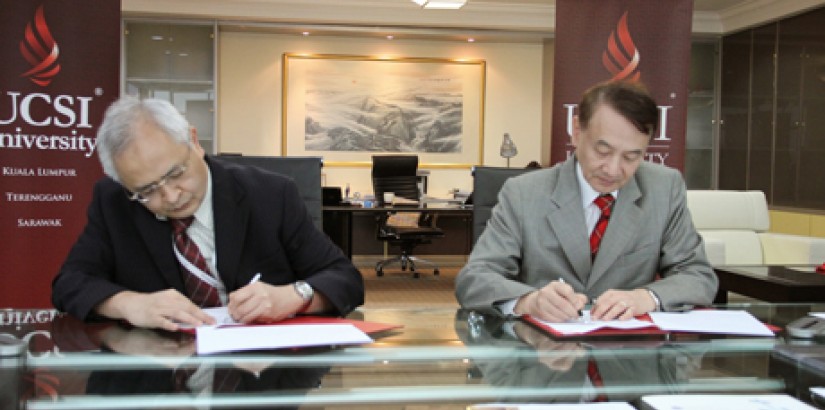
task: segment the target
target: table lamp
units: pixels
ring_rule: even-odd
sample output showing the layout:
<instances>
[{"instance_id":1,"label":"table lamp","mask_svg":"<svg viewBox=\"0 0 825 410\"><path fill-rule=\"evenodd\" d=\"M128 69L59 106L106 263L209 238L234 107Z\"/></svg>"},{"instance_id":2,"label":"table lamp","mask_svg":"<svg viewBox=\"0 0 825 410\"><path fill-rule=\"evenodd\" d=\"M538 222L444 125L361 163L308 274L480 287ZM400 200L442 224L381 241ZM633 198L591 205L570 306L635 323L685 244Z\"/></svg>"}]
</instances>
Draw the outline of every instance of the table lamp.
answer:
<instances>
[{"instance_id":1,"label":"table lamp","mask_svg":"<svg viewBox=\"0 0 825 410\"><path fill-rule=\"evenodd\" d=\"M500 156L506 159L508 169L510 166L510 158L517 156L518 151L516 146L510 137L509 133L504 133L502 142L500 150Z\"/></svg>"}]
</instances>

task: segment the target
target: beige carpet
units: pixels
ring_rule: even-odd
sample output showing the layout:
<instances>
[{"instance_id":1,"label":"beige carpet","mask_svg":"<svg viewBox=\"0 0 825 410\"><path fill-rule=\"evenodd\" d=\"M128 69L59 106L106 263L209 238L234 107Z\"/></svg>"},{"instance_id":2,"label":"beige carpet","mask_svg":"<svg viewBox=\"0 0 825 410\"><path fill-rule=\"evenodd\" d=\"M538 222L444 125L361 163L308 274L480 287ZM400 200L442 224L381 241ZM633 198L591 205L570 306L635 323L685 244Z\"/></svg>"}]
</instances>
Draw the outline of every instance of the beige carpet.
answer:
<instances>
[{"instance_id":1,"label":"beige carpet","mask_svg":"<svg viewBox=\"0 0 825 410\"><path fill-rule=\"evenodd\" d=\"M422 269L420 278L415 279L409 271L402 271L398 269L386 269L383 277L377 277L373 268L361 268L360 270L364 278L366 291L364 308L380 308L441 307L458 307L454 294L454 280L459 269L446 267L441 269L440 276L434 276L431 269Z\"/></svg>"}]
</instances>

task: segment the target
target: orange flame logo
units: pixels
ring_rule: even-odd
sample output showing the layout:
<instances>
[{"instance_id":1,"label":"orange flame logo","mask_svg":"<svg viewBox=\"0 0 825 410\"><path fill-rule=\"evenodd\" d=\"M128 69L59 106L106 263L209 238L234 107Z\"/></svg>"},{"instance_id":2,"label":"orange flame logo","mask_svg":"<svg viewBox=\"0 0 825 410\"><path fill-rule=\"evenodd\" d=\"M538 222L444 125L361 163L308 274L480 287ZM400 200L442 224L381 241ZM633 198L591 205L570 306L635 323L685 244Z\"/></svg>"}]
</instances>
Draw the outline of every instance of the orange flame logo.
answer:
<instances>
[{"instance_id":1,"label":"orange flame logo","mask_svg":"<svg viewBox=\"0 0 825 410\"><path fill-rule=\"evenodd\" d=\"M41 86L45 86L49 85L53 77L59 73L61 67L57 61L59 54L59 49L57 44L52 36L44 18L43 5L36 10L34 21L27 24L25 31L25 39L20 42L19 47L22 55L32 67L27 71L20 75L22 77L27 77L33 82Z\"/></svg>"},{"instance_id":2,"label":"orange flame logo","mask_svg":"<svg viewBox=\"0 0 825 410\"><path fill-rule=\"evenodd\" d=\"M625 12L621 18L616 28L611 34L608 41L607 48L602 55L602 62L604 67L613 75L612 80L625 80L638 81L640 77L641 73L638 68L640 60L640 54L630 35L627 22L628 12Z\"/></svg>"}]
</instances>

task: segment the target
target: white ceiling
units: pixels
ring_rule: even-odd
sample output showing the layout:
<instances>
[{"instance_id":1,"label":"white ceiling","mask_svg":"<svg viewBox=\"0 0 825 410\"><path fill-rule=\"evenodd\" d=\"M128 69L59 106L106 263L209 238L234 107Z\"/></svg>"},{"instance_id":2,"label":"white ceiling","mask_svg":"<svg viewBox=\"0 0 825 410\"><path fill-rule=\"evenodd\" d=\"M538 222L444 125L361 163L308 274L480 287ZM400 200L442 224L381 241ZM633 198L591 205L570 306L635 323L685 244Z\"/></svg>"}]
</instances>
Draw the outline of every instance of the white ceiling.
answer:
<instances>
[{"instance_id":1,"label":"white ceiling","mask_svg":"<svg viewBox=\"0 0 825 410\"><path fill-rule=\"evenodd\" d=\"M553 36L555 21L555 0L469 0L466 6L459 10L425 10L408 0L122 0L122 9L125 17L177 17L218 20L225 29L289 32L311 31L313 35L326 35L383 36L391 34L399 38L463 39L474 37L480 41L539 41ZM695 35L718 36L825 5L825 0L694 0L694 12L693 31Z\"/></svg>"}]
</instances>

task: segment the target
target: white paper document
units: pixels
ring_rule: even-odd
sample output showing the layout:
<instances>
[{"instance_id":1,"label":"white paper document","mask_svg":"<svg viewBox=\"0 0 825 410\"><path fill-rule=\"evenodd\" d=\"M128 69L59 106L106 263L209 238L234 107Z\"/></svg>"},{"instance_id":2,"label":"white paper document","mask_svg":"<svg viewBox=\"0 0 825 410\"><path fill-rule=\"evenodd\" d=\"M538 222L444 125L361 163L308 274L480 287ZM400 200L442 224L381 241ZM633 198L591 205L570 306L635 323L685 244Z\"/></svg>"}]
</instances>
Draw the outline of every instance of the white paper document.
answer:
<instances>
[{"instance_id":1,"label":"white paper document","mask_svg":"<svg viewBox=\"0 0 825 410\"><path fill-rule=\"evenodd\" d=\"M644 321L636 319L624 320L598 321L590 320L590 310L584 310L582 316L579 320L564 322L547 322L539 320L542 324L553 329L559 333L566 335L585 334L602 328L623 329L636 329L650 327L655 325L648 321Z\"/></svg>"},{"instance_id":2,"label":"white paper document","mask_svg":"<svg viewBox=\"0 0 825 410\"><path fill-rule=\"evenodd\" d=\"M812 394L813 395L820 399L820 400L825 399L825 387L810 387L809 389Z\"/></svg>"},{"instance_id":3,"label":"white paper document","mask_svg":"<svg viewBox=\"0 0 825 410\"><path fill-rule=\"evenodd\" d=\"M779 394L770 394L760 395L756 394L740 395L726 395L698 394L696 395L656 395L643 397L642 401L656 410L814 410L816 409L797 399L787 395Z\"/></svg>"},{"instance_id":4,"label":"white paper document","mask_svg":"<svg viewBox=\"0 0 825 410\"><path fill-rule=\"evenodd\" d=\"M823 319L825 319L825 313L821 312L810 312L809 315L812 316Z\"/></svg>"},{"instance_id":5,"label":"white paper document","mask_svg":"<svg viewBox=\"0 0 825 410\"><path fill-rule=\"evenodd\" d=\"M227 307L223 306L221 307L203 308L204 313L208 314L210 316L215 319L215 325L211 325L213 326L228 325L241 324L234 320L229 313ZM192 329L196 327L191 325L185 324L179 324L180 329Z\"/></svg>"},{"instance_id":6,"label":"white paper document","mask_svg":"<svg viewBox=\"0 0 825 410\"><path fill-rule=\"evenodd\" d=\"M688 312L680 313L658 312L651 312L649 315L655 324L664 331L721 334L729 334L753 336L775 336L769 328L746 311L738 310L694 310Z\"/></svg>"},{"instance_id":7,"label":"white paper document","mask_svg":"<svg viewBox=\"0 0 825 410\"><path fill-rule=\"evenodd\" d=\"M196 328L196 348L198 354L205 354L234 351L337 345L360 344L372 343L373 339L365 333L354 326L349 324L313 324L309 325L262 325L240 326L204 326Z\"/></svg>"},{"instance_id":8,"label":"white paper document","mask_svg":"<svg viewBox=\"0 0 825 410\"><path fill-rule=\"evenodd\" d=\"M559 403L547 404L527 403L523 404L515 403L499 403L479 404L470 406L467 410L584 410L636 410L630 404L622 402L602 402L598 403Z\"/></svg>"}]
</instances>

